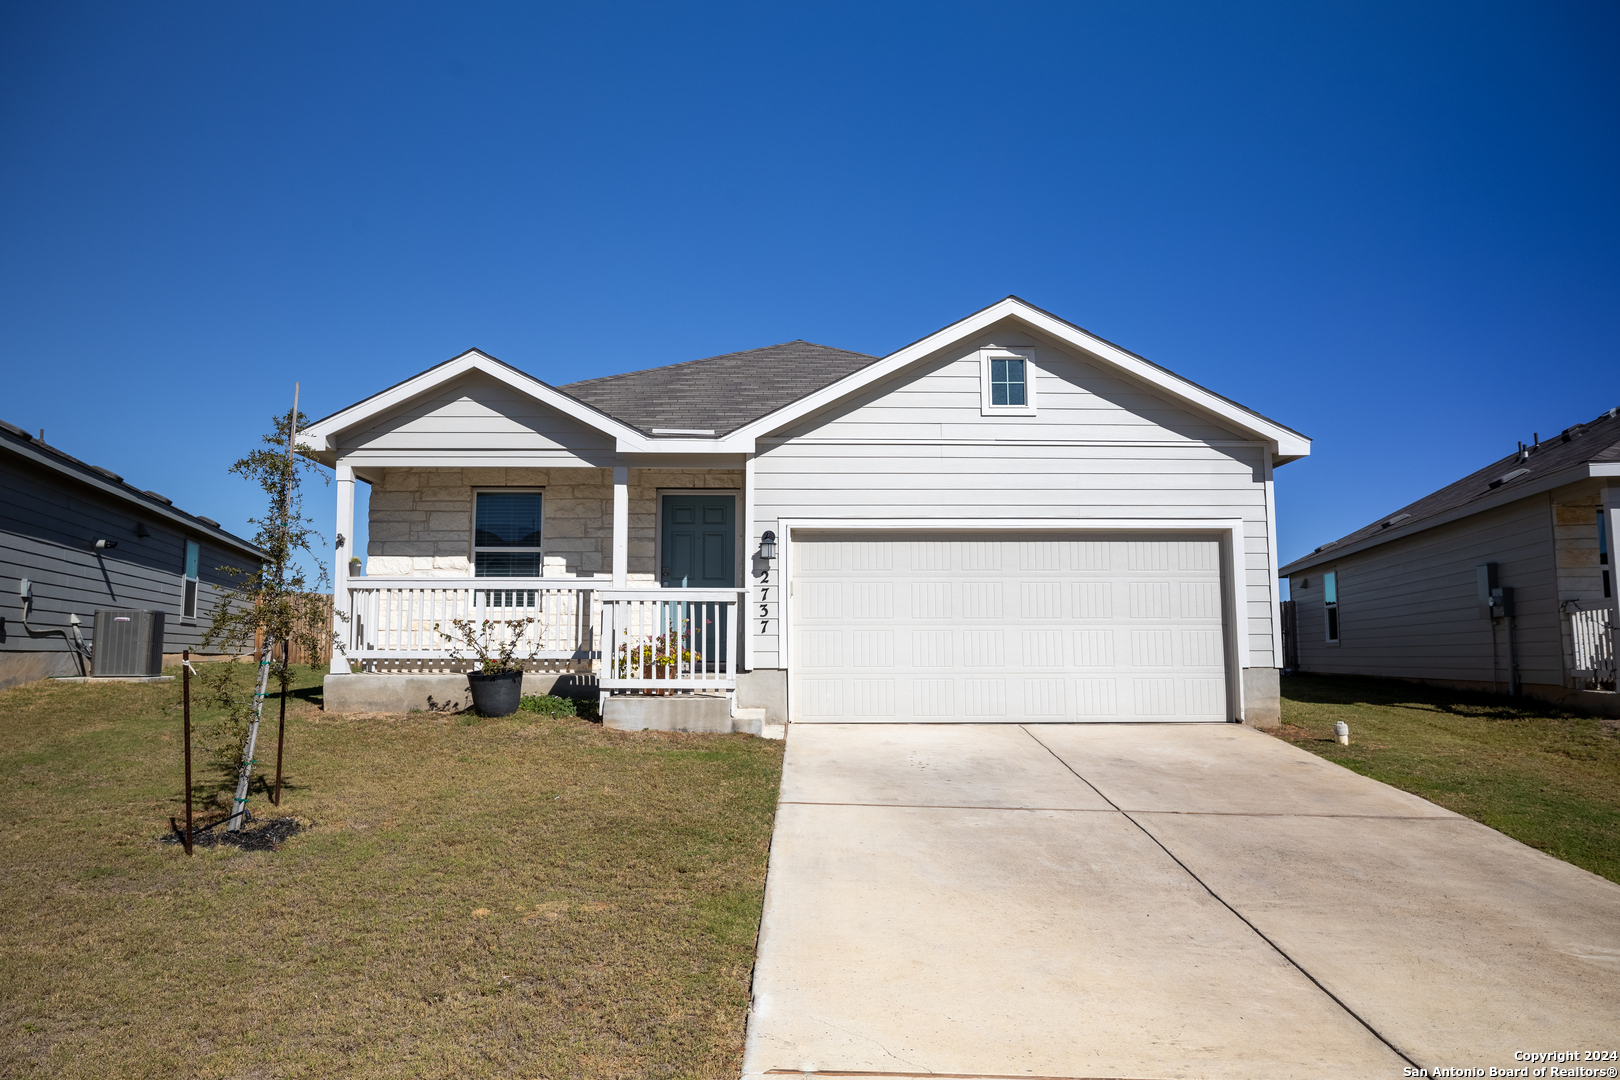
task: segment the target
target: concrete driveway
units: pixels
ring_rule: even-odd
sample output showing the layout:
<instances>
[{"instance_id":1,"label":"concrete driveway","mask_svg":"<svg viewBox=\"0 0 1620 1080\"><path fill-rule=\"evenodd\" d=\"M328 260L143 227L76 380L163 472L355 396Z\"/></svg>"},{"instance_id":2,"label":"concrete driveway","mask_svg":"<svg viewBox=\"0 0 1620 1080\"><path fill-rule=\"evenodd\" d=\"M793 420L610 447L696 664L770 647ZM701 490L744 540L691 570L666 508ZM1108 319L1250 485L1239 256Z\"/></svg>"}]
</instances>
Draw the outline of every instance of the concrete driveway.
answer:
<instances>
[{"instance_id":1,"label":"concrete driveway","mask_svg":"<svg viewBox=\"0 0 1620 1080\"><path fill-rule=\"evenodd\" d=\"M1189 1077L1399 1077L1409 1069L1543 1067L1515 1058L1515 1052L1620 1051L1620 887L1424 801L1238 725L793 725L770 861L744 1070L747 1076L784 1075L1112 1078Z\"/></svg>"}]
</instances>

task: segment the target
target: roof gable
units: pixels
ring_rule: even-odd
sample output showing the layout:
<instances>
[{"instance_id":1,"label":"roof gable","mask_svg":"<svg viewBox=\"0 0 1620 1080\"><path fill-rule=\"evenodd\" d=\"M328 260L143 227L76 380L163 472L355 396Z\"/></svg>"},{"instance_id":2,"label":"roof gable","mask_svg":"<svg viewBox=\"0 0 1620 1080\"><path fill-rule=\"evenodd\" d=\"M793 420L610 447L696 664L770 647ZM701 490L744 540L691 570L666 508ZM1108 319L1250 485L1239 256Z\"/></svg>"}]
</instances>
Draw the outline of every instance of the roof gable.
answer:
<instances>
[{"instance_id":1,"label":"roof gable","mask_svg":"<svg viewBox=\"0 0 1620 1080\"><path fill-rule=\"evenodd\" d=\"M1024 328L1082 352L1092 362L1107 370L1150 388L1192 410L1219 420L1222 425L1270 444L1275 463L1279 464L1309 455L1311 440L1299 433L1034 306L1012 295L901 349L737 431L734 436L749 442L820 410L839 399L889 377L911 365L971 339L1000 324Z\"/></svg>"}]
</instances>

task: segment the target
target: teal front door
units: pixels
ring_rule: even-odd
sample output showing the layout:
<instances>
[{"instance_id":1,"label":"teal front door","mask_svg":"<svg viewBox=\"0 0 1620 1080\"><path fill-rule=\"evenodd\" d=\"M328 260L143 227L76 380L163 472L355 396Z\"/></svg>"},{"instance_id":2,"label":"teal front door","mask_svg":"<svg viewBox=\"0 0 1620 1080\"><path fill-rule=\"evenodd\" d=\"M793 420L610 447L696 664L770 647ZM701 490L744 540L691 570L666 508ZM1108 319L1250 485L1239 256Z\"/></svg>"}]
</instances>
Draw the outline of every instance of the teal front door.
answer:
<instances>
[{"instance_id":1,"label":"teal front door","mask_svg":"<svg viewBox=\"0 0 1620 1080\"><path fill-rule=\"evenodd\" d=\"M667 588L735 588L735 495L666 495L663 499L660 562L660 584ZM684 646L704 658L698 663L713 672L726 662L727 609L723 605L665 603L663 631L679 633L685 642Z\"/></svg>"},{"instance_id":2,"label":"teal front door","mask_svg":"<svg viewBox=\"0 0 1620 1080\"><path fill-rule=\"evenodd\" d=\"M665 587L708 588L735 588L735 495L665 495L663 501L662 540L660 559L660 584Z\"/></svg>"}]
</instances>

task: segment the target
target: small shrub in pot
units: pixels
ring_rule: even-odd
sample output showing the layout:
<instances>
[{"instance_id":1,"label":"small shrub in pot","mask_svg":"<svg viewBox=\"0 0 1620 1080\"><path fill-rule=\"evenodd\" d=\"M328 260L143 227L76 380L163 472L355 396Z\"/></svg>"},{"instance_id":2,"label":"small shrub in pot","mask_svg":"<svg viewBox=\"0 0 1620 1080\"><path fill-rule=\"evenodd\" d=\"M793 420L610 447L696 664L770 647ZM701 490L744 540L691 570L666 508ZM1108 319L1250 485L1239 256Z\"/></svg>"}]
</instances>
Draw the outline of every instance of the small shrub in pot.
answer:
<instances>
[{"instance_id":1,"label":"small shrub in pot","mask_svg":"<svg viewBox=\"0 0 1620 1080\"><path fill-rule=\"evenodd\" d=\"M445 632L437 622L434 629L450 643L449 651L454 660L474 660L478 667L467 675L474 708L483 716L507 716L518 711L522 691L523 661L516 656L525 628L537 620L526 618L517 620L451 620L456 633Z\"/></svg>"}]
</instances>

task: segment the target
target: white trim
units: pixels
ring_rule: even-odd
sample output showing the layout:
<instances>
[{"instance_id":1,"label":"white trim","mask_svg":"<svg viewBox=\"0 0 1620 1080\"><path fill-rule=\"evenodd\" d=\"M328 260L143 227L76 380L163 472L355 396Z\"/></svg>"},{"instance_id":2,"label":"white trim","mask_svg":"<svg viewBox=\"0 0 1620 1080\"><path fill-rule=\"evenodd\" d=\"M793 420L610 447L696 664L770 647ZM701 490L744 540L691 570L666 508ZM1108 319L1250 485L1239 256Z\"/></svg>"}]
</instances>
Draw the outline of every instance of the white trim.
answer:
<instances>
[{"instance_id":1,"label":"white trim","mask_svg":"<svg viewBox=\"0 0 1620 1080\"><path fill-rule=\"evenodd\" d=\"M623 589L627 583L629 501L628 482L628 466L616 465L613 470L612 565L611 571L614 588Z\"/></svg>"},{"instance_id":2,"label":"white trim","mask_svg":"<svg viewBox=\"0 0 1620 1080\"><path fill-rule=\"evenodd\" d=\"M472 349L375 395L314 423L299 432L299 442L315 452L336 451L333 436L384 413L410 400L470 373L480 372L544 403L605 434L618 438L629 436L643 438L633 428L587 407L548 385L497 361L476 349Z\"/></svg>"},{"instance_id":3,"label":"white trim","mask_svg":"<svg viewBox=\"0 0 1620 1080\"><path fill-rule=\"evenodd\" d=\"M1038 375L1033 348L986 347L978 350L981 390L981 416L1037 416L1037 393ZM1024 366L1025 405L996 405L992 403L992 361L996 359L1020 359Z\"/></svg>"},{"instance_id":4,"label":"white trim","mask_svg":"<svg viewBox=\"0 0 1620 1080\"><path fill-rule=\"evenodd\" d=\"M663 588L662 573L663 503L665 495L731 495L734 501L734 583L745 581L743 553L745 535L742 519L743 494L738 488L722 488L659 488L655 490L654 580L658 587ZM745 588L744 584L734 584L734 588Z\"/></svg>"},{"instance_id":5,"label":"white trim","mask_svg":"<svg viewBox=\"0 0 1620 1080\"><path fill-rule=\"evenodd\" d=\"M1009 297L928 336L836 382L721 437L648 435L601 413L579 401L474 349L311 425L299 432L301 443L314 455L335 454L337 435L470 372L479 371L614 439L617 454L650 454L731 455L753 452L759 439L955 345L979 335L1003 320L1015 320L1035 331L1086 353L1089 360L1110 368L1129 379L1201 411L1234 428L1257 436L1282 462L1309 455L1310 440L1028 304L1015 297Z\"/></svg>"},{"instance_id":6,"label":"white trim","mask_svg":"<svg viewBox=\"0 0 1620 1080\"><path fill-rule=\"evenodd\" d=\"M1268 444L1255 440L1196 440L1192 439L1158 440L1135 439L1131 440L1084 439L952 438L805 437L763 437L755 441L761 447L788 445L913 446L1069 447L1105 447L1143 449L1232 448L1265 448Z\"/></svg>"},{"instance_id":7,"label":"white trim","mask_svg":"<svg viewBox=\"0 0 1620 1080\"><path fill-rule=\"evenodd\" d=\"M349 641L353 622L353 599L349 588L348 557L342 554L345 547L353 553L354 543L354 507L355 479L352 465L340 457L335 464L336 482L336 514L334 528L334 555L332 573L334 594L333 615L333 629L337 642ZM335 646L332 651L329 674L351 674L352 668L348 658L340 648Z\"/></svg>"},{"instance_id":8,"label":"white trim","mask_svg":"<svg viewBox=\"0 0 1620 1080\"><path fill-rule=\"evenodd\" d=\"M1284 666L1280 611L1280 580L1278 572L1278 543L1272 457L1268 454L1263 456L1263 480L1264 484L1269 567L1268 580L1270 594L1273 666L1280 669Z\"/></svg>"},{"instance_id":9,"label":"white trim","mask_svg":"<svg viewBox=\"0 0 1620 1080\"><path fill-rule=\"evenodd\" d=\"M197 621L197 614L201 606L201 584L200 577L201 543L183 534L183 561L181 577L181 590L179 620L182 625L194 625ZM193 547L197 549L197 577L192 577L187 572L190 551ZM188 582L194 583L195 587L192 593L192 611L188 614L186 610L186 586Z\"/></svg>"},{"instance_id":10,"label":"white trim","mask_svg":"<svg viewBox=\"0 0 1620 1080\"><path fill-rule=\"evenodd\" d=\"M1339 645L1342 638L1342 620L1339 616L1339 607L1337 571L1336 569L1322 571L1320 575L1323 579L1324 629L1324 644ZM1333 580L1333 601L1327 600L1327 580L1330 576ZM1330 629L1336 631L1336 636L1327 636ZM1330 610L1335 617L1331 619L1327 618Z\"/></svg>"},{"instance_id":11,"label":"white trim","mask_svg":"<svg viewBox=\"0 0 1620 1080\"><path fill-rule=\"evenodd\" d=\"M531 551L540 555L538 570L533 579L537 580L544 577L545 565L544 543L547 532L547 502L544 486L525 485L521 486L481 486L469 486L468 553L469 569L473 576L477 576L477 555L476 530L477 496L482 493L537 493L542 495L541 544ZM531 553L530 548L490 548L492 552L505 550L520 553Z\"/></svg>"},{"instance_id":12,"label":"white trim","mask_svg":"<svg viewBox=\"0 0 1620 1080\"><path fill-rule=\"evenodd\" d=\"M1013 318L1044 334L1086 352L1092 358L1114 368L1138 382L1154 388L1259 437L1279 457L1289 460L1309 456L1310 440L1179 377L1011 296L914 343L839 381L743 427L716 442L716 448L735 446L751 450L754 439L786 426L868 386L888 378L917 361L980 334L1004 319Z\"/></svg>"},{"instance_id":13,"label":"white trim","mask_svg":"<svg viewBox=\"0 0 1620 1080\"><path fill-rule=\"evenodd\" d=\"M1242 563L1245 522L1242 518L1024 519L839 519L779 518L777 523L779 576L778 629L778 666L784 671L791 688L791 628L793 535L796 530L973 531L1195 532L1220 534L1225 558L1223 599L1232 618L1227 661L1235 665L1229 676L1232 719L1245 720L1244 672L1250 665L1249 629L1246 611L1244 569Z\"/></svg>"},{"instance_id":14,"label":"white trim","mask_svg":"<svg viewBox=\"0 0 1620 1080\"><path fill-rule=\"evenodd\" d=\"M755 634L751 631L756 583L753 572L755 544L754 515L756 504L756 455L748 454L744 463L744 485L739 516L741 522L744 551L740 553L743 561L743 576L739 582L745 590L739 613L743 671L753 671L754 644Z\"/></svg>"}]
</instances>

